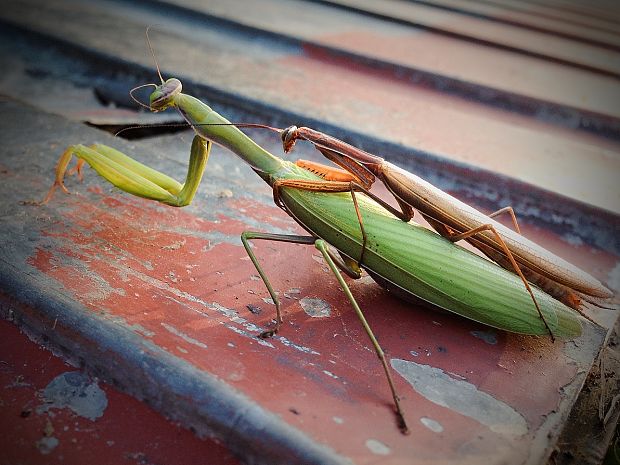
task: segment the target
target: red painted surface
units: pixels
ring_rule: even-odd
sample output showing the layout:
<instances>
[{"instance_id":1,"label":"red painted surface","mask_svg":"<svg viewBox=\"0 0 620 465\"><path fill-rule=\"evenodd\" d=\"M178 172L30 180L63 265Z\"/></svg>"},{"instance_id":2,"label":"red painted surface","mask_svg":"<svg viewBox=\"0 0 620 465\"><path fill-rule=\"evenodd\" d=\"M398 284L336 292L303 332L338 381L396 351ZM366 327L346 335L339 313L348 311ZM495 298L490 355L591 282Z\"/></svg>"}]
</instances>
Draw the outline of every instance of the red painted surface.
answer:
<instances>
[{"instance_id":1,"label":"red painted surface","mask_svg":"<svg viewBox=\"0 0 620 465\"><path fill-rule=\"evenodd\" d=\"M389 463L400 463L415 455L422 463L440 460L466 462L501 457L512 460L524 454L548 414L559 408L562 387L572 381L578 367L564 352L564 343L500 333L494 346L470 334L489 329L452 315L415 307L391 297L377 285L365 280L351 283L351 287L389 358L409 360L441 369L455 379L466 381L515 409L525 418L530 432L519 438L498 434L473 419L433 403L416 393L400 375L395 378L413 434L403 437L396 428L386 382L364 332L341 291L314 248L257 241L255 250L283 301L285 323L281 335L266 342L258 341L255 325L268 326L274 315L274 307L261 300L268 295L241 246L207 241L196 236L216 232L237 237L246 226L221 214L216 222L205 221L182 210L124 197L95 196L93 202L66 196L55 200L63 203L63 219L41 233L54 242L54 248L37 251L28 262L60 283L89 311L98 312L128 327L158 346L193 365L216 375L285 421L358 463L375 463L382 455L374 454L366 441L378 441L389 448ZM332 318L311 318L302 309L297 298L324 298L332 307ZM245 200L244 207L258 217L281 218L274 223L293 225L278 209ZM440 422L444 429L440 434L429 430L420 421L424 416ZM251 314L246 305L261 306L261 315ZM300 292L286 299L283 293L296 287ZM217 310L217 304L235 312L227 315Z\"/></svg>"},{"instance_id":2,"label":"red painted surface","mask_svg":"<svg viewBox=\"0 0 620 465\"><path fill-rule=\"evenodd\" d=\"M0 319L0 412L0 465L26 464L33 465L62 464L141 464L145 465L164 464L198 464L231 465L239 463L223 446L209 440L203 440L179 426L167 421L143 403L122 393L107 385L99 383L99 387L105 392L108 403L101 417L93 421L77 414L69 408L52 409L47 412L38 412L37 408L45 405L43 390L58 375L77 370L31 341L14 326ZM54 448L45 447L46 442L57 438L58 444Z\"/></svg>"}]
</instances>

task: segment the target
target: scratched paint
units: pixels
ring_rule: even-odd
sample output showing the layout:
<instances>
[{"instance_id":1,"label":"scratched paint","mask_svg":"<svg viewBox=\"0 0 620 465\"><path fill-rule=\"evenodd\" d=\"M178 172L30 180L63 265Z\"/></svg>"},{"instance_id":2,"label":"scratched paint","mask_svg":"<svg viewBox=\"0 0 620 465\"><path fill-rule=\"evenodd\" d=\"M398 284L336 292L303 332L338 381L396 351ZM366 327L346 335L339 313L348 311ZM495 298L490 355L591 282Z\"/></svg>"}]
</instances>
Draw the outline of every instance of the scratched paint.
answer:
<instances>
[{"instance_id":1,"label":"scratched paint","mask_svg":"<svg viewBox=\"0 0 620 465\"><path fill-rule=\"evenodd\" d=\"M52 380L45 388L43 393L44 403L37 408L37 413L41 414L47 412L53 408L68 408L80 416L94 421L102 416L108 404L107 397L103 390L85 374L80 372L75 371L62 373Z\"/></svg>"},{"instance_id":2,"label":"scratched paint","mask_svg":"<svg viewBox=\"0 0 620 465\"><path fill-rule=\"evenodd\" d=\"M486 426L496 433L518 436L526 434L528 429L525 419L509 405L478 389L475 385L463 380L454 379L442 370L431 366L400 359L391 359L391 364L394 369L409 382L414 389L430 401L473 419Z\"/></svg>"},{"instance_id":3,"label":"scratched paint","mask_svg":"<svg viewBox=\"0 0 620 465\"><path fill-rule=\"evenodd\" d=\"M180 331L173 326L164 322L161 322L161 326L163 326L166 330L175 335L181 338L187 342L191 344L199 347L205 349L207 348L207 345L202 342L195 339Z\"/></svg>"}]
</instances>

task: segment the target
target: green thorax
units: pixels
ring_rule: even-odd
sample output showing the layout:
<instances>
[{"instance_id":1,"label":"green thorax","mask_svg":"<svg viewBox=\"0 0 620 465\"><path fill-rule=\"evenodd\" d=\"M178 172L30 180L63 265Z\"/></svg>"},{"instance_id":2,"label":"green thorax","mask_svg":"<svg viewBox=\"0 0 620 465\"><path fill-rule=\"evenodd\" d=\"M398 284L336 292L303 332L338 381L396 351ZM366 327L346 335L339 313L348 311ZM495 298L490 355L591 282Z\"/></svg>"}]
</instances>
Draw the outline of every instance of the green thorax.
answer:
<instances>
[{"instance_id":1,"label":"green thorax","mask_svg":"<svg viewBox=\"0 0 620 465\"><path fill-rule=\"evenodd\" d=\"M264 177L280 177L276 174L283 170L283 174L287 171L286 167L289 163L273 155L261 147L223 117L207 105L195 98L186 94L180 93L174 97L174 104L188 121L193 125L195 130L198 134L227 148L241 157Z\"/></svg>"}]
</instances>

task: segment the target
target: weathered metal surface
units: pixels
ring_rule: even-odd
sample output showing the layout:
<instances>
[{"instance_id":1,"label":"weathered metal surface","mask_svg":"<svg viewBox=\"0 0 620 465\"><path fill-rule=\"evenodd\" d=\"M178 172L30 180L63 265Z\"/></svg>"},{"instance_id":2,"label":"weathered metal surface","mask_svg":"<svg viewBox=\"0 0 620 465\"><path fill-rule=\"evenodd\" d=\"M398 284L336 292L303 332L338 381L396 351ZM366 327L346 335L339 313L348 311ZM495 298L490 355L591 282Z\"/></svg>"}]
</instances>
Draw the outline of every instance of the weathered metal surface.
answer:
<instances>
[{"instance_id":1,"label":"weathered metal surface","mask_svg":"<svg viewBox=\"0 0 620 465\"><path fill-rule=\"evenodd\" d=\"M255 246L284 302L286 323L280 336L265 342L255 337L273 319L273 306L265 300L267 295L237 239L244 228L295 231L295 224L269 202L269 194L253 173L234 158L212 154L210 171L196 205L184 210L165 207L113 193L89 172L85 185L71 185L77 196L56 196L48 207L24 206L22 202L44 195L56 156L66 140L110 143L132 153L150 153L148 163L181 179L185 168L176 152L173 160L152 154L153 147L127 144L6 101L2 105L2 131L5 147L2 192L2 282L5 290L29 307L13 307L14 319L42 333L99 374L199 432L214 435L250 460L262 463L290 463L293 456L305 463L374 463L401 463L415 457L419 463L538 462L547 454L602 342L603 332L590 325L578 341L564 343L499 333L457 317L419 308L394 299L367 278L350 284L399 376L397 381L412 428L412 436L402 436L395 427L384 377L366 338L338 285L310 247L262 243ZM588 269L613 265L614 259L600 252L595 259L586 247L566 246L571 260ZM329 312L312 313L309 299L325 300ZM249 305L263 309L258 316L248 309ZM32 140L30 127L42 128Z\"/></svg>"},{"instance_id":2,"label":"weathered metal surface","mask_svg":"<svg viewBox=\"0 0 620 465\"><path fill-rule=\"evenodd\" d=\"M588 315L604 327L589 326L580 340L564 343L497 333L462 319L396 301L368 278L350 283L392 363L413 433L403 438L395 429L385 380L365 336L340 290L313 248L259 242L255 248L283 299L286 322L282 336L262 343L255 336L273 319L273 307L237 239L241 230L299 231L293 222L272 204L269 190L251 170L220 150L213 154L199 196L191 208L175 210L113 192L90 172L85 184L69 183L76 196L57 196L48 207L34 207L19 202L44 196L58 153L70 143L107 142L182 180L191 135L160 138L147 144L130 144L6 100L1 109L2 158L0 283L4 313L95 373L202 434L214 435L251 463L411 463L541 463L551 450L616 312L592 309ZM42 5L14 1L1 11L0 55L7 68L0 78L4 92L73 119L115 124L142 118L122 108L101 107L93 93L125 106L117 90L157 80L143 37L145 24L162 24L151 32L164 75L180 77L187 88L236 121L308 124L328 131L411 168L456 195L488 210L514 204L525 234L619 290L619 221L617 79L564 63L546 63L539 58L444 34L451 24L434 24L435 32L308 2L246 2L241 11L236 3L94 1L88 3L55 0ZM282 153L272 133L253 134L274 153ZM315 153L300 143L298 156ZM578 34L595 37L584 25ZM456 28L473 23L456 21Z\"/></svg>"},{"instance_id":3,"label":"weathered metal surface","mask_svg":"<svg viewBox=\"0 0 620 465\"><path fill-rule=\"evenodd\" d=\"M0 321L0 431L1 464L15 464L88 463L93 465L104 464L168 463L230 465L239 463L224 446L209 440L202 440L180 426L167 421L145 404L93 378L44 350L9 322Z\"/></svg>"},{"instance_id":4,"label":"weathered metal surface","mask_svg":"<svg viewBox=\"0 0 620 465\"><path fill-rule=\"evenodd\" d=\"M589 18L589 14L581 14L577 17L573 14L567 12L566 4L550 8L541 7L544 11L532 4L527 5L523 2L512 2L501 4L494 4L490 2L462 2L458 0L409 0L416 3L460 14L484 19L504 24L514 25L526 29L544 32L554 35L575 39L600 46L616 48L620 47L620 38L617 33L617 26L609 21L609 16L614 14L613 8L608 8L601 17ZM588 5L588 13L592 13L594 5L591 1Z\"/></svg>"},{"instance_id":5,"label":"weathered metal surface","mask_svg":"<svg viewBox=\"0 0 620 465\"><path fill-rule=\"evenodd\" d=\"M547 33L528 30L521 27L495 23L482 18L477 18L465 15L456 15L451 12L423 5L395 0L386 0L379 2L368 0L313 0L318 3L396 23L419 28L460 40L538 58L549 61L583 68L590 71L616 77L620 76L620 60L617 52L578 40L551 36Z\"/></svg>"}]
</instances>

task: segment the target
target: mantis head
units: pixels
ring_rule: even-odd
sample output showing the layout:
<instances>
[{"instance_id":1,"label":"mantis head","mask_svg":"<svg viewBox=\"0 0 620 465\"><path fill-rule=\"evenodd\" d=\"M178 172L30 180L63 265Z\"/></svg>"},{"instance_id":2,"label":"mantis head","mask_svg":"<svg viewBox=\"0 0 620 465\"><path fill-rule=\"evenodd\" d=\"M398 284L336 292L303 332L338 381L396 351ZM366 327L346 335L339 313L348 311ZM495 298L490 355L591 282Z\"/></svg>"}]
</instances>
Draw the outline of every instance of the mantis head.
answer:
<instances>
[{"instance_id":1,"label":"mantis head","mask_svg":"<svg viewBox=\"0 0 620 465\"><path fill-rule=\"evenodd\" d=\"M173 78L168 79L160 85L156 86L155 90L150 94L150 107L152 111L162 111L169 107L174 105L174 97L180 93L182 89L182 85L179 79Z\"/></svg>"}]
</instances>

